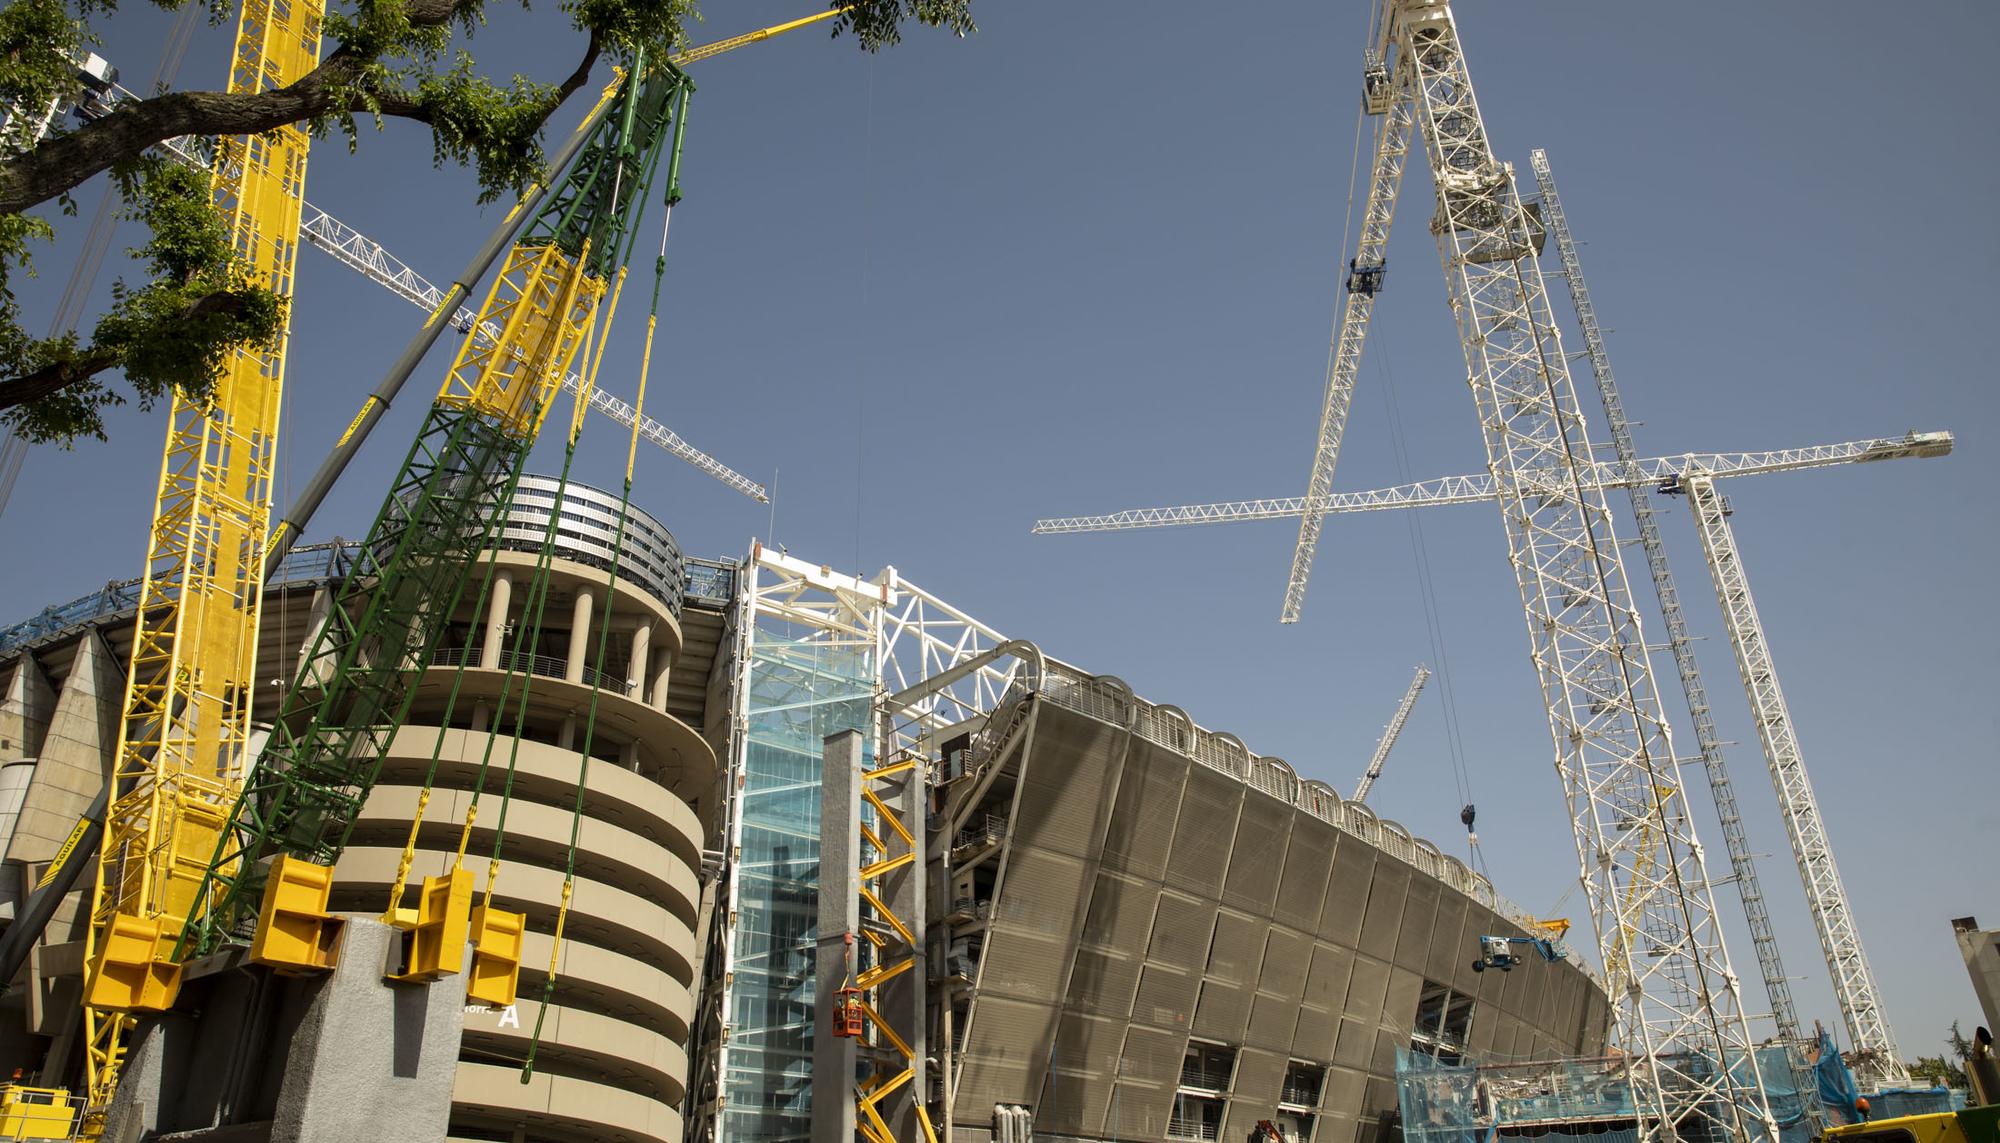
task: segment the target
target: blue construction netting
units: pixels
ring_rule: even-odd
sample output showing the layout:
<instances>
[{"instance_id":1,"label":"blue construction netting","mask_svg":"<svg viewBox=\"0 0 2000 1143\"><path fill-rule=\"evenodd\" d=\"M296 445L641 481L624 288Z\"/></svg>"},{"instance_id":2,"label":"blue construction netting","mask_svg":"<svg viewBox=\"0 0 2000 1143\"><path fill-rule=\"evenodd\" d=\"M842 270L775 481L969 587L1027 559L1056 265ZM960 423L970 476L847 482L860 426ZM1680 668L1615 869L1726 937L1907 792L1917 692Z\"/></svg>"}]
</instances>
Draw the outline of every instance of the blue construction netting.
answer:
<instances>
[{"instance_id":1,"label":"blue construction netting","mask_svg":"<svg viewBox=\"0 0 2000 1143\"><path fill-rule=\"evenodd\" d=\"M1945 1086L1927 1089L1888 1089L1868 1094L1871 1119L1884 1119L1911 1115L1934 1114L1956 1110L1953 1091Z\"/></svg>"},{"instance_id":2,"label":"blue construction netting","mask_svg":"<svg viewBox=\"0 0 2000 1143\"><path fill-rule=\"evenodd\" d=\"M1624 1058L1616 1056L1499 1064L1442 1063L1421 1053L1401 1052L1398 1058L1398 1083L1404 1135L1408 1143L1488 1143L1502 1135L1557 1133L1587 1137L1595 1143L1636 1143L1638 1118ZM1785 1143L1804 1143L1816 1133L1799 1081L1811 1073L1802 1056L1782 1046L1768 1046L1754 1052L1772 1112ZM1750 1084L1748 1057L1737 1056L1730 1067L1744 1085Z\"/></svg>"}]
</instances>

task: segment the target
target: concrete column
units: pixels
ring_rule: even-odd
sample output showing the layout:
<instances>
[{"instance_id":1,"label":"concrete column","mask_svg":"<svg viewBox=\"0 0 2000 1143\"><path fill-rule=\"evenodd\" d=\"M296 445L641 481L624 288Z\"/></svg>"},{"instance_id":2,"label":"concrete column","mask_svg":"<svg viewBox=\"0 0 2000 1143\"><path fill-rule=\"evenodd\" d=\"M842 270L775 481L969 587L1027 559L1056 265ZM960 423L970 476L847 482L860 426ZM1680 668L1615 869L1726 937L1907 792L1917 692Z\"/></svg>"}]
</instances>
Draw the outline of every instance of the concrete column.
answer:
<instances>
[{"instance_id":1,"label":"concrete column","mask_svg":"<svg viewBox=\"0 0 2000 1143\"><path fill-rule=\"evenodd\" d=\"M484 733L488 727L491 716L491 709L487 701L483 698L476 701L473 711L471 725L471 733L476 734Z\"/></svg>"},{"instance_id":2,"label":"concrete column","mask_svg":"<svg viewBox=\"0 0 2000 1143\"><path fill-rule=\"evenodd\" d=\"M565 672L565 681L580 684L583 680L586 655L593 642L591 635L591 618L594 602L594 592L588 588L580 588L576 594L573 609L569 654Z\"/></svg>"},{"instance_id":3,"label":"concrete column","mask_svg":"<svg viewBox=\"0 0 2000 1143\"><path fill-rule=\"evenodd\" d=\"M560 727L557 745L559 749L567 751L575 749L577 720L575 714L571 713L565 717Z\"/></svg>"},{"instance_id":4,"label":"concrete column","mask_svg":"<svg viewBox=\"0 0 2000 1143\"><path fill-rule=\"evenodd\" d=\"M822 758L822 809L819 855L818 943L815 967L811 1143L849 1143L856 1135L853 1087L856 1075L856 1040L832 1035L833 994L849 974L859 922L858 874L859 870L861 783L864 737L859 731L847 730L825 737Z\"/></svg>"},{"instance_id":5,"label":"concrete column","mask_svg":"<svg viewBox=\"0 0 2000 1143\"><path fill-rule=\"evenodd\" d=\"M483 644L479 666L485 669L497 669L500 665L502 648L508 623L508 615L511 602L512 573L504 570L496 573L489 596Z\"/></svg>"},{"instance_id":6,"label":"concrete column","mask_svg":"<svg viewBox=\"0 0 2000 1143\"><path fill-rule=\"evenodd\" d=\"M665 712L667 708L668 692L671 667L669 656L663 653L660 658L650 694L650 705L660 712Z\"/></svg>"},{"instance_id":7,"label":"concrete column","mask_svg":"<svg viewBox=\"0 0 2000 1143\"><path fill-rule=\"evenodd\" d=\"M649 621L639 623L634 633L627 675L635 684L628 697L640 702L645 702L648 665L653 624Z\"/></svg>"}]
</instances>

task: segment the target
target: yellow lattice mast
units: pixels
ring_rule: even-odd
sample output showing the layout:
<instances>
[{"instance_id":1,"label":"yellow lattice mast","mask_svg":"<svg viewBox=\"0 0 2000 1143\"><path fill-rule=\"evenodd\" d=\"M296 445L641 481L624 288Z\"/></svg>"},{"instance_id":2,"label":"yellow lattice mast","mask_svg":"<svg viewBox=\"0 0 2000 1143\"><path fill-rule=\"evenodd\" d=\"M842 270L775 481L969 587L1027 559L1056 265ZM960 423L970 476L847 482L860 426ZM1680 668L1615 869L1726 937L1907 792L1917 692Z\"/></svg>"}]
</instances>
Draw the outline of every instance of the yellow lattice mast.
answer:
<instances>
[{"instance_id":1,"label":"yellow lattice mast","mask_svg":"<svg viewBox=\"0 0 2000 1143\"><path fill-rule=\"evenodd\" d=\"M113 797L106 822L86 947L90 966L85 1013L90 1104L101 1111L114 1089L132 1010L162 1007L171 989L158 973L103 972L107 947L173 938L203 876L247 767L275 452L285 366L285 332L266 349L237 349L206 406L177 398L171 410L123 709ZM225 140L219 146L213 183L216 206L227 216L232 242L256 282L289 299L295 268L309 139L302 129L291 125L254 137ZM287 86L315 68L319 52L322 0L246 0L240 17L228 90L244 94ZM146 963L155 957L111 957L113 963Z\"/></svg>"}]
</instances>

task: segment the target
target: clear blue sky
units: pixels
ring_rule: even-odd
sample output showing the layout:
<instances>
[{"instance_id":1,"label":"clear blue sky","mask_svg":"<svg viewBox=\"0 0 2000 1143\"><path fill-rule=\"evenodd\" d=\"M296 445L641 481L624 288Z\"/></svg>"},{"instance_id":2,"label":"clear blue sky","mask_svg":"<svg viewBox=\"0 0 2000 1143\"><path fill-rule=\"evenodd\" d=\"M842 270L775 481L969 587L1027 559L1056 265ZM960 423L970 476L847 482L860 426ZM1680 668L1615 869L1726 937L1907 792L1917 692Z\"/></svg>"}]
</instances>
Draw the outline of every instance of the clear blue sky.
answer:
<instances>
[{"instance_id":1,"label":"clear blue sky","mask_svg":"<svg viewBox=\"0 0 2000 1143\"><path fill-rule=\"evenodd\" d=\"M1335 301L1366 11L1362 4L979 0L980 33L964 43L924 30L874 59L812 31L699 65L650 412L726 462L778 488L774 535L794 553L871 573L885 563L984 619L1349 789L1416 662L1433 660L1407 519L1387 514L1330 521L1303 624L1275 623L1295 528L1286 523L1103 536L1032 537L1035 516L1304 491ZM1642 5L1525 0L1461 6L1462 31L1493 140L1524 172L1531 147L1550 150L1643 452L1771 448L1946 427L1959 435L1954 457L1737 481L1735 522L1837 853L1906 1056L1935 1051L1951 1019L1978 1020L1946 921L1970 913L2000 925L1992 874L1996 776L1995 433L1989 326L2000 252L1985 84L2000 16L1966 0L1930 6L1919 25L1897 7L1854 2ZM1433 510L1422 522L1487 865L1509 896L1582 919L1570 842L1499 523L1490 508ZM1429 234L1428 177L1413 170L1336 485L1351 490L1481 468L1485 462ZM111 444L35 453L0 524L0 622L138 571L158 459L159 417L116 416ZM301 256L281 499L289 499L417 324L415 311L310 249ZM474 209L469 178L431 171L426 138L395 123L350 158L336 140L315 151L307 195L441 282L454 274L500 212ZM1664 522L1737 779L1802 1010L1839 1024L1691 527L1677 504ZM1440 683L1432 683L1372 801L1417 832L1464 852ZM643 453L640 498L694 553L733 557L771 529L773 514L657 452ZM309 535L361 534L448 360L440 346ZM500 66L554 79L574 62L550 10L524 18L500 3L477 46ZM137 83L150 74L165 20L134 4L110 27L104 51ZM82 227L72 222L22 297L32 328L47 319ZM797 2L715 4L701 39L796 16ZM606 422L586 436L582 477L615 486L624 438ZM642 311L629 304L605 373L611 390L631 395ZM183 82L219 82L230 29L201 32ZM1763 995L1729 888L1719 890L1753 1010ZM1386 400L1393 391L1408 459L1400 469ZM1704 805L1699 820L1721 877L1721 837Z\"/></svg>"}]
</instances>

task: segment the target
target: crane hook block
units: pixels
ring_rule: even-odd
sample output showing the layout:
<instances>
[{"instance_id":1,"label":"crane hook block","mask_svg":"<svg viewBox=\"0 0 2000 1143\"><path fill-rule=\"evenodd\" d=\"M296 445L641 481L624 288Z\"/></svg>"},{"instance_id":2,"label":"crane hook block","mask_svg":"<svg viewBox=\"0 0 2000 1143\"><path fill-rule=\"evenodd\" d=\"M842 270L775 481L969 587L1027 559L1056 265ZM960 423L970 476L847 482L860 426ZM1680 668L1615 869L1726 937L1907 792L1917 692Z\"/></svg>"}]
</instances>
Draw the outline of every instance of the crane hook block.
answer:
<instances>
[{"instance_id":1,"label":"crane hook block","mask_svg":"<svg viewBox=\"0 0 2000 1143\"><path fill-rule=\"evenodd\" d=\"M256 932L250 950L250 960L292 975L330 971L336 963L338 941L343 921L327 913L333 874L332 869L289 854L280 854L272 863L264 889Z\"/></svg>"}]
</instances>

